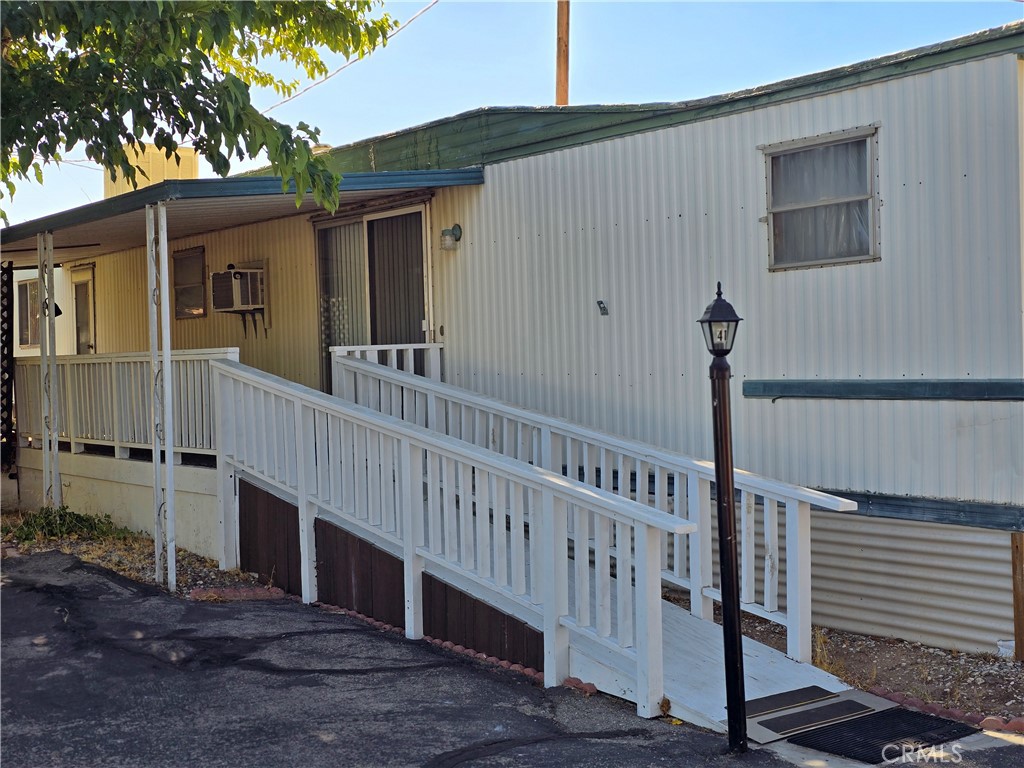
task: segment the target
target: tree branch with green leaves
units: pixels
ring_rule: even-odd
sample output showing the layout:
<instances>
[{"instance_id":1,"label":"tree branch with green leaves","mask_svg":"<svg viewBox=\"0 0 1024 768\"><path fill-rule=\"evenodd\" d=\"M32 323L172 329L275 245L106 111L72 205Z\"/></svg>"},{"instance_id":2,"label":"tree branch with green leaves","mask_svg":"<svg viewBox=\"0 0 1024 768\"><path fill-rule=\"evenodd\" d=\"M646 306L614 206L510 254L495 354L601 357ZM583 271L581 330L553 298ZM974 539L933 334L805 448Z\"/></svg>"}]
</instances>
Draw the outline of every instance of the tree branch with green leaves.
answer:
<instances>
[{"instance_id":1,"label":"tree branch with green leaves","mask_svg":"<svg viewBox=\"0 0 1024 768\"><path fill-rule=\"evenodd\" d=\"M380 0L342 0L307 2L236 2L232 0L85 2L5 2L0 6L2 34L0 124L0 170L4 185L0 198L13 196L19 183L32 180L42 183L44 168L81 144L87 157L109 173L136 182L136 153L148 148L176 158L178 146L189 141L221 177L229 174L232 162L265 153L273 173L283 178L283 191L293 184L298 202L308 190L319 204L332 211L338 206L338 177L313 150L320 132L303 121L292 127L260 114L251 102L250 87L266 87L286 96L296 92L298 79L284 80L266 69L268 61L287 62L298 74L314 79L327 75L326 52L361 58L383 44L398 25L382 10Z\"/></svg>"}]
</instances>

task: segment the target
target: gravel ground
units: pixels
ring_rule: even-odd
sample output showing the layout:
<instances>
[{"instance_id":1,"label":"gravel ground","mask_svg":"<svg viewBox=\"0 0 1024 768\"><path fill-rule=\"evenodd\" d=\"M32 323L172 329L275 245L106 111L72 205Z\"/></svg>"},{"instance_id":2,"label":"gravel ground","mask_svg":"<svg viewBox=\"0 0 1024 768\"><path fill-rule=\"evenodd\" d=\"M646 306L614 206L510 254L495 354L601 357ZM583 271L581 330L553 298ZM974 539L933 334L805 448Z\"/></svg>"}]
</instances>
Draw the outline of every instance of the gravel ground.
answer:
<instances>
[{"instance_id":1,"label":"gravel ground","mask_svg":"<svg viewBox=\"0 0 1024 768\"><path fill-rule=\"evenodd\" d=\"M883 688L966 713L1000 717L1007 721L1024 715L1024 665L1011 659L988 654L971 654L934 648L903 640L866 636L838 630L815 627L815 664L860 689ZM108 568L140 582L154 583L154 550L152 540L142 535L121 539L91 540L69 539L40 541L19 545L22 552L35 552L57 549ZM177 557L177 594L185 598L195 589L260 586L256 575L237 571L220 571L216 562L179 549ZM744 614L744 634L765 644L785 651L785 628ZM666 589L665 598L686 606L685 595ZM14 543L5 540L3 553L7 556Z\"/></svg>"}]
</instances>

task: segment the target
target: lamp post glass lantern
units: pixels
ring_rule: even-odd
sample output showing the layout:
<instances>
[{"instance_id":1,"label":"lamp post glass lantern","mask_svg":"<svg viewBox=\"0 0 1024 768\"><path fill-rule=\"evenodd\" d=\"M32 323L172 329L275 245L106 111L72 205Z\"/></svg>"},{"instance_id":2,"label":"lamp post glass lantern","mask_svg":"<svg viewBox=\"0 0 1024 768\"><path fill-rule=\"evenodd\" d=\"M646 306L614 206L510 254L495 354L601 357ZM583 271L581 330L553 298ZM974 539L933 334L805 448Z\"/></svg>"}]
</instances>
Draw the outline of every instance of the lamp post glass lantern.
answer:
<instances>
[{"instance_id":1,"label":"lamp post glass lantern","mask_svg":"<svg viewBox=\"0 0 1024 768\"><path fill-rule=\"evenodd\" d=\"M723 357L731 353L739 323L742 319L736 313L731 304L722 297L721 282L717 286L717 297L712 303L708 305L703 316L699 320L703 331L708 351L717 357Z\"/></svg>"},{"instance_id":2,"label":"lamp post glass lantern","mask_svg":"<svg viewBox=\"0 0 1024 768\"><path fill-rule=\"evenodd\" d=\"M717 513L719 537L720 574L729 749L735 752L744 752L747 748L745 701L735 514L729 382L732 372L726 358L732 349L740 319L730 303L723 298L720 281L717 287L717 297L706 309L700 321L708 350L714 357L709 371L712 387Z\"/></svg>"}]
</instances>

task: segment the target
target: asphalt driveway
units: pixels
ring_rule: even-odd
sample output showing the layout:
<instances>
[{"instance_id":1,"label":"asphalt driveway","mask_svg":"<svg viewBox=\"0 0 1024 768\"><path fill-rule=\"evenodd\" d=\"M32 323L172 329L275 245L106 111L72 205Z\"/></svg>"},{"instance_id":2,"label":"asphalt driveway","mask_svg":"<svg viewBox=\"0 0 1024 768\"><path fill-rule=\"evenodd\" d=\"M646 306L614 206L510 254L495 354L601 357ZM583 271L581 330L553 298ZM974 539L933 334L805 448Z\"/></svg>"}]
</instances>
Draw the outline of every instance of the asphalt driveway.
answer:
<instances>
[{"instance_id":1,"label":"asphalt driveway","mask_svg":"<svg viewBox=\"0 0 1024 768\"><path fill-rule=\"evenodd\" d=\"M638 719L631 704L603 696L586 697L570 689L543 690L522 676L372 628L362 622L291 601L212 603L181 600L65 555L53 552L4 560L2 598L2 759L4 768L51 766L520 766L652 766L787 766L780 758L761 750L739 757L723 755L724 737L688 727ZM1024 765L1023 750L999 749L971 755L964 765Z\"/></svg>"}]
</instances>

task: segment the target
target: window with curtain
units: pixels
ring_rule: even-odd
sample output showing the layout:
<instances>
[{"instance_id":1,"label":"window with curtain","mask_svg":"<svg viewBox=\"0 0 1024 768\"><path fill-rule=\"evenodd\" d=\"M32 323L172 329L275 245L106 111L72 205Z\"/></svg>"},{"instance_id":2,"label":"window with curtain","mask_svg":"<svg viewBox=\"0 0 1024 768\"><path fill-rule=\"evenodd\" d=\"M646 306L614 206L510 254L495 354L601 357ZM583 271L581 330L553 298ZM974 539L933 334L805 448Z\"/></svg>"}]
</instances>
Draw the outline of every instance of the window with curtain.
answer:
<instances>
[{"instance_id":1,"label":"window with curtain","mask_svg":"<svg viewBox=\"0 0 1024 768\"><path fill-rule=\"evenodd\" d=\"M203 246L173 253L173 275L175 318L182 319L202 317L206 315L205 260L205 250Z\"/></svg>"},{"instance_id":2,"label":"window with curtain","mask_svg":"<svg viewBox=\"0 0 1024 768\"><path fill-rule=\"evenodd\" d=\"M875 260L879 257L877 231L876 187L874 183L874 132L854 138L779 149L766 148L768 187L768 221L770 232L770 269L782 269Z\"/></svg>"},{"instance_id":3,"label":"window with curtain","mask_svg":"<svg viewBox=\"0 0 1024 768\"><path fill-rule=\"evenodd\" d=\"M18 314L19 346L39 346L39 321L40 309L39 288L37 280L18 282Z\"/></svg>"}]
</instances>

